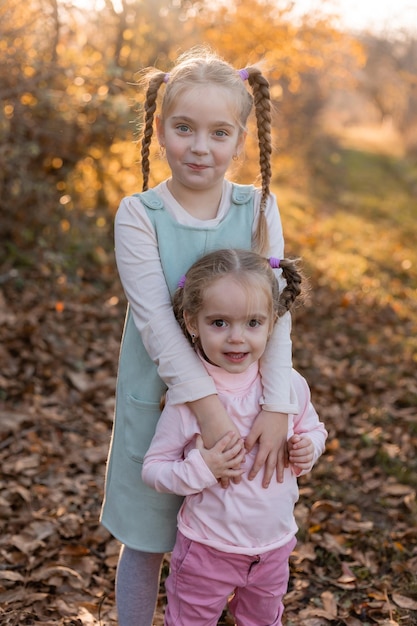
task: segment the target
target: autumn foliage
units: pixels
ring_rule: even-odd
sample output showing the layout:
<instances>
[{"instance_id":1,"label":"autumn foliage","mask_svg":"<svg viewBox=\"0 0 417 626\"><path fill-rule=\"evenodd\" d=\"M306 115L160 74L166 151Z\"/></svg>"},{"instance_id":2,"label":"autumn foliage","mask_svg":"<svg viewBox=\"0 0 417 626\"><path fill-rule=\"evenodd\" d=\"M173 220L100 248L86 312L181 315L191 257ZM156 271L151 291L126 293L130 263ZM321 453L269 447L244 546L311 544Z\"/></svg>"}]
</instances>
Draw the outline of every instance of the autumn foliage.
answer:
<instances>
[{"instance_id":1,"label":"autumn foliage","mask_svg":"<svg viewBox=\"0 0 417 626\"><path fill-rule=\"evenodd\" d=\"M154 64L167 71L179 51L206 41L238 67L262 60L274 100L274 191L278 196L288 256L301 256L309 282L308 302L293 315L294 364L310 383L314 403L329 432L328 448L311 475L301 479L298 545L291 559L291 580L286 602L286 626L417 625L417 416L417 264L416 235L417 203L416 127L417 41L409 34L355 37L339 30L335 21L319 12L297 19L290 3L264 0L237 0L225 3L122 0L118 3L105 0L99 11L84 11L79 5L55 0L13 1L0 4L0 214L0 476L0 623L9 626L40 624L76 626L115 625L114 581L119 545L98 523L113 411L118 352L126 304L114 265L112 234L113 215L122 196L141 189L135 136L141 113L141 96L134 84L139 69ZM251 126L245 158L233 175L244 182L253 182L258 174L256 145ZM163 624L164 580L170 560L166 555L155 625ZM166 166L154 150L153 183L166 175ZM232 623L225 612L221 624Z\"/></svg>"}]
</instances>

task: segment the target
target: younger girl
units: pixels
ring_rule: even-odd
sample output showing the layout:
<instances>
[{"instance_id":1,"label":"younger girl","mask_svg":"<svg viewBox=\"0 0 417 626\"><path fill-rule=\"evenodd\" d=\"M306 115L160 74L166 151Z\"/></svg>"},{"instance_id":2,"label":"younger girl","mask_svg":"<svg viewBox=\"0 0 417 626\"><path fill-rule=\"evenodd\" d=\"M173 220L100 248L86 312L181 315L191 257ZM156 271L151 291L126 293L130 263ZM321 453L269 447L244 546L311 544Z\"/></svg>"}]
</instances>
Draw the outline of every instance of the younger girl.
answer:
<instances>
[{"instance_id":1,"label":"younger girl","mask_svg":"<svg viewBox=\"0 0 417 626\"><path fill-rule=\"evenodd\" d=\"M198 420L205 445L210 448L229 431L238 431L219 399L213 380L179 328L172 311L172 298L179 277L203 254L221 248L255 248L266 255L281 258L283 254L283 234L275 198L269 191L270 178L271 132L269 84L258 69L252 66L239 71L208 50L198 49L182 56L168 74L156 69L144 71L145 94L142 148L143 192L123 199L116 215L115 228L115 251L118 270L129 305L123 335L119 362L114 425L107 469L102 522L122 544L116 579L119 626L151 626L158 588L160 564L164 553L172 549L176 534L176 515L183 499L171 494L159 494L142 483L141 476L142 463L160 415L159 398L169 388L172 403L187 403ZM291 397L291 364L290 317L288 313L278 321L261 362L263 398L257 418L245 440L246 450L257 450L249 475L252 480L262 467L263 486L267 488L274 471L282 481L288 413L297 411L295 399ZM243 150L248 118L254 102L259 140L262 189L234 184L225 179L227 169ZM148 191L149 153L154 128L171 170L171 177ZM239 468L239 460L231 461L230 469ZM228 480L226 472L221 482L226 487Z\"/></svg>"},{"instance_id":2,"label":"younger girl","mask_svg":"<svg viewBox=\"0 0 417 626\"><path fill-rule=\"evenodd\" d=\"M283 483L273 480L268 490L263 489L257 476L252 482L247 479L246 469L252 464L251 453L244 460L236 433L228 433L212 447L204 445L196 418L186 404L172 404L168 390L166 405L159 420L153 440L145 457L142 474L145 482L160 492L172 492L186 497L178 515L178 533L171 559L171 571L166 583L168 603L165 618L165 626L215 626L230 595L234 594L229 606L239 626L281 625L282 599L287 589L289 572L288 558L295 544L296 525L293 510L298 497L297 476L308 472L323 451L327 434L310 401L309 389L304 379L293 370L291 383L301 409L289 419L288 440L290 466L285 470ZM219 397L243 438L248 434L259 411L262 393L258 364L277 318L288 309L299 292L300 276L291 262L284 260L280 262L287 285L280 298L275 277L266 259L250 251L222 250L206 255L190 268L175 297L174 310L180 324L197 351L204 366L215 381ZM231 478L240 475L243 480L223 490L217 480L225 475ZM230 470L230 461L237 457L243 467Z\"/></svg>"}]
</instances>

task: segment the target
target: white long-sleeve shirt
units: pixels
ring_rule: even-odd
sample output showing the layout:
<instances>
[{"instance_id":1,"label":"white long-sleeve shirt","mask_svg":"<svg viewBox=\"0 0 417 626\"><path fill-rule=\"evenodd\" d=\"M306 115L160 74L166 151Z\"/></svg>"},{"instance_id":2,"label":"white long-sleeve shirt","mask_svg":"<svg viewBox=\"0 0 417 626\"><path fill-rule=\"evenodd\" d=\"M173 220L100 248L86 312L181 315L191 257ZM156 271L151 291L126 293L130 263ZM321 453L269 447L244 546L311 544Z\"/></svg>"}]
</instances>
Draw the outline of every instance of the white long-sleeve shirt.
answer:
<instances>
[{"instance_id":1,"label":"white long-sleeve shirt","mask_svg":"<svg viewBox=\"0 0 417 626\"><path fill-rule=\"evenodd\" d=\"M181 331L173 315L171 299L162 270L157 240L153 226L138 196L130 196L122 200L115 219L115 254L120 277L136 326L140 333L145 347L152 360L157 364L159 375L171 391L172 401L176 403L188 402L216 393L215 385ZM292 357L291 331L291 318L289 312L279 320L261 362L263 391L263 409L288 413L296 410L295 398L290 396L290 384ZM225 179L221 201L216 218L209 220L199 220L183 209L169 191L166 181L155 187L154 191L160 196L167 211L179 223L196 228L215 228L227 216L231 203L232 184ZM284 244L281 222L275 197L271 194L265 212L267 220L270 243L269 256L284 258ZM253 232L255 233L259 215L260 192L255 193Z\"/></svg>"},{"instance_id":2,"label":"white long-sleeve shirt","mask_svg":"<svg viewBox=\"0 0 417 626\"><path fill-rule=\"evenodd\" d=\"M274 477L268 489L262 487L262 470L253 481L247 480L247 471L239 484L232 483L224 490L205 463L201 454L194 444L196 435L200 432L196 419L186 405L173 405L168 391L166 405L159 420L156 432L144 460L142 475L144 482L160 492L172 492L186 497L178 515L178 528L186 537L225 552L241 553L250 555L263 553L286 544L298 532L294 514L294 506L298 498L297 478L293 468L285 468L283 483L278 483ZM219 397L244 438L248 433L259 410L262 387L257 364L253 364L243 374L230 374L219 368L203 362L215 382ZM300 407L298 414L289 416L288 438L295 434L306 435L312 440L314 447L313 464L324 450L327 433L310 401L310 391L305 379L293 369L291 379L292 389ZM244 468L248 471L253 464L256 453L256 447L246 458Z\"/></svg>"}]
</instances>

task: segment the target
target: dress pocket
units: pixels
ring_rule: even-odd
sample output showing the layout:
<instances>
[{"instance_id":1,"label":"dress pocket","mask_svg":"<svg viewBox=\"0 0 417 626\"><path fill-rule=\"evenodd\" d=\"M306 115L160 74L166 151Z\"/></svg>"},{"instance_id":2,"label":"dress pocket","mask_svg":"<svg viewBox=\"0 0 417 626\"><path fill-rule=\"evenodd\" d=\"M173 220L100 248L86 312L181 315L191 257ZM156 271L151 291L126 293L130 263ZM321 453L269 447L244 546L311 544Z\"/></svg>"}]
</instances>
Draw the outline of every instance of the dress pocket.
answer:
<instances>
[{"instance_id":1,"label":"dress pocket","mask_svg":"<svg viewBox=\"0 0 417 626\"><path fill-rule=\"evenodd\" d=\"M125 412L125 426L124 431L125 447L129 457L138 462L142 463L145 455L150 445L153 436L161 413L159 403L143 401L129 394L126 398Z\"/></svg>"}]
</instances>

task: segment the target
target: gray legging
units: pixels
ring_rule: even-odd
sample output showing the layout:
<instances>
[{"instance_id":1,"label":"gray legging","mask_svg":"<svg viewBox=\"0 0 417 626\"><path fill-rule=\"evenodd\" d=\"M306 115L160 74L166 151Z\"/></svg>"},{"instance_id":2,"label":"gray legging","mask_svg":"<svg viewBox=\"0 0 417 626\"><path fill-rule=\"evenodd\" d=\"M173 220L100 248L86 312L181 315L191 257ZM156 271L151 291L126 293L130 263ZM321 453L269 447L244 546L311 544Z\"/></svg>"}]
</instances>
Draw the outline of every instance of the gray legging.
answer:
<instances>
[{"instance_id":1,"label":"gray legging","mask_svg":"<svg viewBox=\"0 0 417 626\"><path fill-rule=\"evenodd\" d=\"M119 626L152 626L159 585L160 572L163 554L141 552L122 545L116 575L116 598Z\"/></svg>"}]
</instances>

